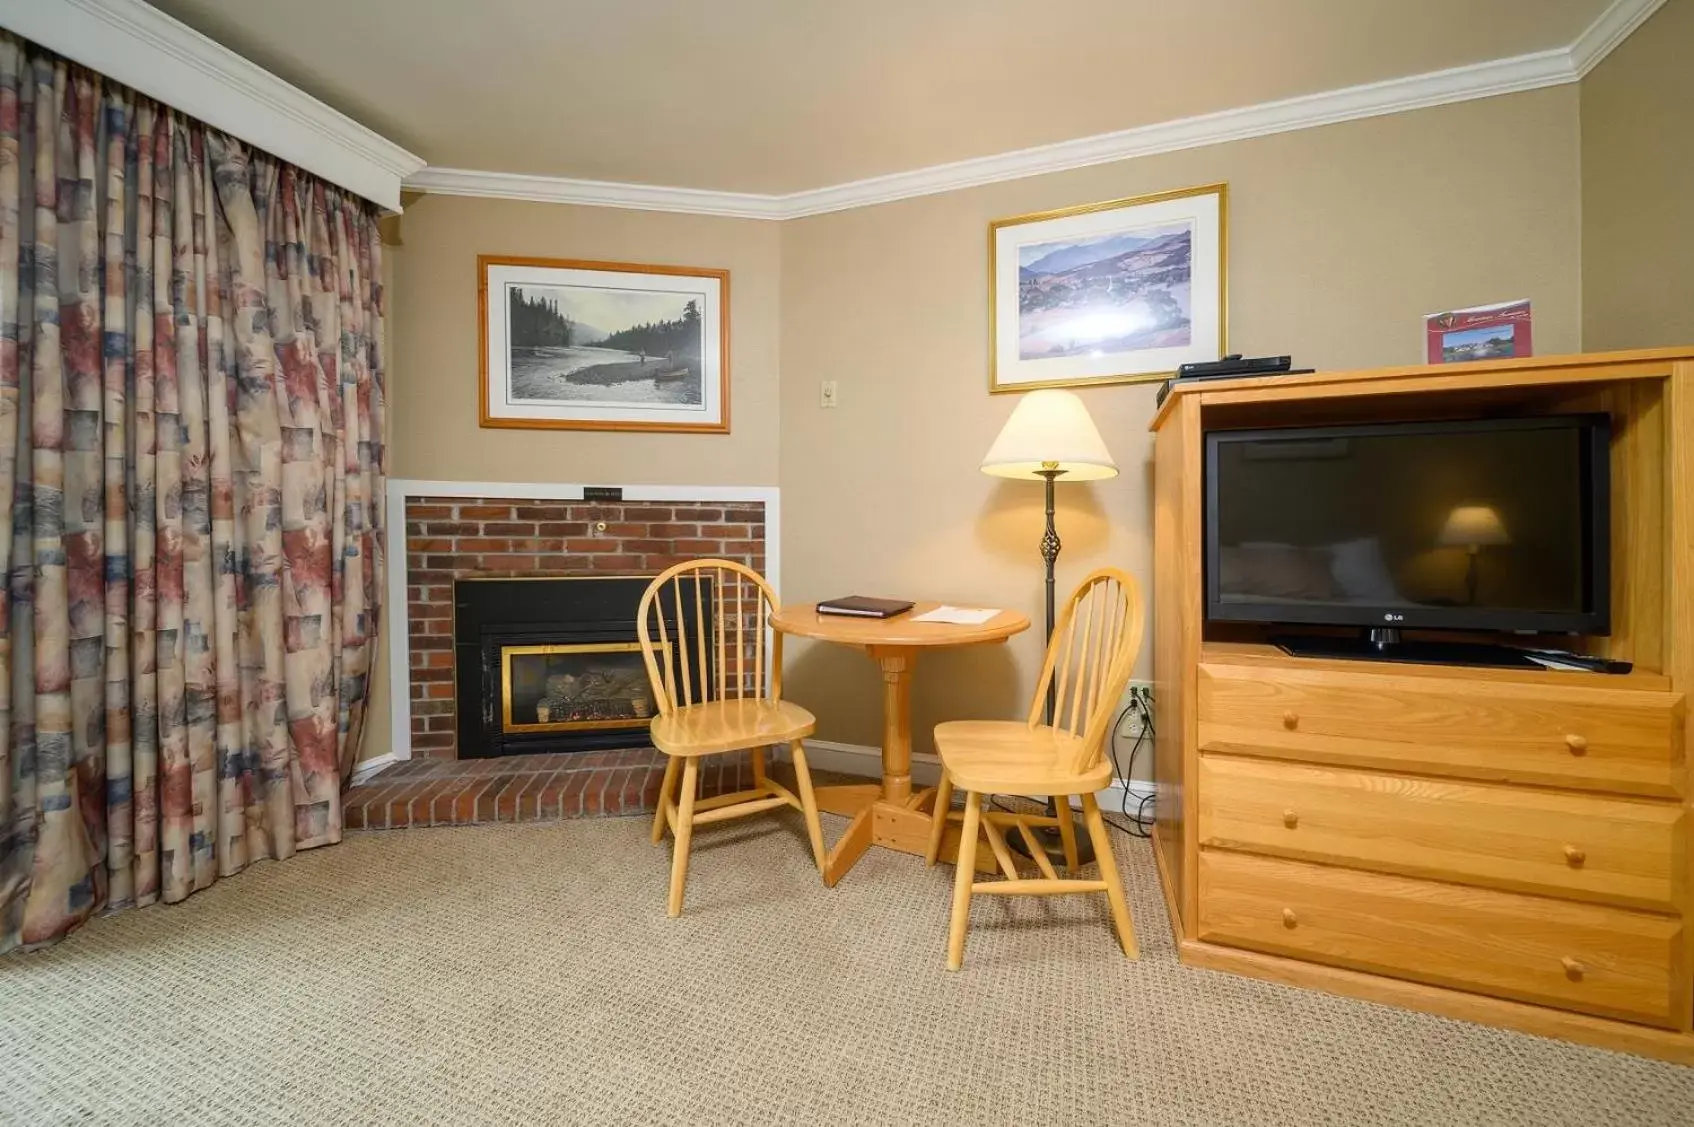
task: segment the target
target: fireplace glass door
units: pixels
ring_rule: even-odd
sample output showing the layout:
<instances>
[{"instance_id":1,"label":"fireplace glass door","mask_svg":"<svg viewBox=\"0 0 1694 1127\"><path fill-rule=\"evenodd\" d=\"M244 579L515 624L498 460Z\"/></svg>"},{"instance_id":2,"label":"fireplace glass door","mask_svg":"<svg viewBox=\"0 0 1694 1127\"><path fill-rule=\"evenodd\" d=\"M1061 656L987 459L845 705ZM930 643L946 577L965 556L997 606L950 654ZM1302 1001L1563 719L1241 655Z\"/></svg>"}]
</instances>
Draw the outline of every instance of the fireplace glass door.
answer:
<instances>
[{"instance_id":1,"label":"fireplace glass door","mask_svg":"<svg viewBox=\"0 0 1694 1127\"><path fill-rule=\"evenodd\" d=\"M639 643L588 643L584 644L512 645L501 646L501 722L505 733L559 732L591 729L646 728L656 711L656 702L650 686ZM669 664L669 647L664 648L664 663Z\"/></svg>"}]
</instances>

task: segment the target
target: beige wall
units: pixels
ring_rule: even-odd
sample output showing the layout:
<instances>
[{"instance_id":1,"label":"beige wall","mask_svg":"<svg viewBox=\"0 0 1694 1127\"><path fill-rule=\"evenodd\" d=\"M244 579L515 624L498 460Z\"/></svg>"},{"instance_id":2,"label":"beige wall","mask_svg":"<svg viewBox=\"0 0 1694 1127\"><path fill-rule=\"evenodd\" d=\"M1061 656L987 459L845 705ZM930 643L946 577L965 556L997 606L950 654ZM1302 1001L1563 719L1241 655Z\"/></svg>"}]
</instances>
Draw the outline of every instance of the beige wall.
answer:
<instances>
[{"instance_id":1,"label":"beige wall","mask_svg":"<svg viewBox=\"0 0 1694 1127\"><path fill-rule=\"evenodd\" d=\"M775 485L778 465L778 225L769 222L427 195L408 206L401 225L403 245L388 250L390 476L397 478L518 482ZM677 435L483 429L478 423L477 255L503 254L724 268L730 270L731 434ZM359 758L375 758L391 750L386 636L372 674L371 709ZM390 564L400 559L403 530L395 529Z\"/></svg>"},{"instance_id":2,"label":"beige wall","mask_svg":"<svg viewBox=\"0 0 1694 1127\"><path fill-rule=\"evenodd\" d=\"M1581 82L1583 345L1589 350L1694 344L1694 99L1694 0L1670 0Z\"/></svg>"},{"instance_id":3,"label":"beige wall","mask_svg":"<svg viewBox=\"0 0 1694 1127\"><path fill-rule=\"evenodd\" d=\"M1576 351L1580 334L1578 90L1564 87L1113 164L778 224L526 203L428 197L407 208L391 294L391 471L397 478L781 485L784 599L806 600L846 593L913 595L1019 608L1040 620L1040 486L987 478L975 468L1015 400L986 393L987 225L993 218L1216 181L1230 182L1230 346L1248 354L1291 352L1302 365L1332 368L1421 361L1421 315L1444 308L1523 297L1534 300L1540 352ZM733 434L693 437L479 430L476 419L475 257L484 252L725 266L732 272ZM1156 389L1146 385L1088 390L1085 398L1123 471L1117 480L1060 489L1061 586L1108 561L1149 575L1148 423ZM919 668L914 711L920 752L938 719L1019 712L1032 686L1040 642L1034 631L1009 646L928 656ZM819 713L821 739L877 744L881 685L861 654L797 642L789 648L789 693ZM387 685L378 669L365 757L388 750ZM818 408L819 381L839 380L841 407Z\"/></svg>"},{"instance_id":4,"label":"beige wall","mask_svg":"<svg viewBox=\"0 0 1694 1127\"><path fill-rule=\"evenodd\" d=\"M776 484L778 460L778 324L779 226L770 222L497 200L426 195L406 209L402 226L404 245L393 249L396 279L391 320L391 474L396 477L487 481L757 485ZM477 255L500 254L724 268L730 272L731 434L683 435L484 429L478 425Z\"/></svg>"},{"instance_id":5,"label":"beige wall","mask_svg":"<svg viewBox=\"0 0 1694 1127\"><path fill-rule=\"evenodd\" d=\"M800 600L850 593L919 596L1014 607L1040 619L1041 486L986 478L976 467L1015 400L987 394L987 225L994 218L1217 181L1230 183L1230 349L1248 354L1291 353L1302 367L1339 368L1422 362L1422 315L1457 306L1526 297L1534 302L1539 352L1576 351L1579 340L1578 91L1563 87L1228 144L793 221L782 230L782 383L783 597ZM1107 483L1060 486L1061 590L1105 562L1150 575L1149 440L1153 385L1090 389L1084 396L1123 473ZM914 717L918 751L928 750L928 730L943 718L1011 714L1026 706L1039 655L1038 629L1010 645L925 657L916 679ZM864 657L831 647L796 643L790 651L788 693L819 713L819 738L877 744L880 683ZM840 407L819 409L819 380L839 380Z\"/></svg>"}]
</instances>

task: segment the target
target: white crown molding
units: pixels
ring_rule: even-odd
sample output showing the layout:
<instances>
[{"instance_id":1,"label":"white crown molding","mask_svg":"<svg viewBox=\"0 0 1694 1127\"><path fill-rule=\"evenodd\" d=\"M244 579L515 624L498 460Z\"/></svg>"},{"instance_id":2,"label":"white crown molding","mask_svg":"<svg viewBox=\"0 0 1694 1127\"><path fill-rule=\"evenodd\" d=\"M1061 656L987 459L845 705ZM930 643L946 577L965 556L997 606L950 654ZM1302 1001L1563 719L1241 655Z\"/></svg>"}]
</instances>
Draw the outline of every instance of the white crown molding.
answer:
<instances>
[{"instance_id":1,"label":"white crown molding","mask_svg":"<svg viewBox=\"0 0 1694 1127\"><path fill-rule=\"evenodd\" d=\"M1556 85L1574 80L1565 51L1550 51L1233 109L793 194L783 198L784 218L795 218L1079 168Z\"/></svg>"},{"instance_id":2,"label":"white crown molding","mask_svg":"<svg viewBox=\"0 0 1694 1127\"><path fill-rule=\"evenodd\" d=\"M655 186L460 169L430 166L406 178L407 190L453 195L758 219L786 219L782 206L789 197Z\"/></svg>"},{"instance_id":3,"label":"white crown molding","mask_svg":"<svg viewBox=\"0 0 1694 1127\"><path fill-rule=\"evenodd\" d=\"M1660 0L1615 0L1571 46L1276 101L784 195L738 193L430 167L406 179L406 187L432 193L775 220L792 219L1123 160L1577 82L1664 3Z\"/></svg>"},{"instance_id":4,"label":"white crown molding","mask_svg":"<svg viewBox=\"0 0 1694 1127\"><path fill-rule=\"evenodd\" d=\"M1665 0L1615 0L1612 4L1595 20L1568 50L1573 68L1579 78L1585 76L1601 61L1659 9Z\"/></svg>"},{"instance_id":5,"label":"white crown molding","mask_svg":"<svg viewBox=\"0 0 1694 1127\"><path fill-rule=\"evenodd\" d=\"M1664 0L1616 0L1568 47L1256 105L784 195L727 192L423 166L423 160L139 0L0 0L0 25L392 210L400 210L400 187L435 193L757 219L791 219L1071 169L1570 83L1582 78L1658 9Z\"/></svg>"},{"instance_id":6,"label":"white crown molding","mask_svg":"<svg viewBox=\"0 0 1694 1127\"><path fill-rule=\"evenodd\" d=\"M1567 83L1576 80L1567 51L1561 49L1249 106L784 195L758 195L430 167L406 179L407 189L447 194L766 219L792 219L1095 165Z\"/></svg>"},{"instance_id":7,"label":"white crown molding","mask_svg":"<svg viewBox=\"0 0 1694 1127\"><path fill-rule=\"evenodd\" d=\"M140 0L0 0L0 26L129 86L157 100L393 211L399 211L401 180L423 168L425 161Z\"/></svg>"}]
</instances>

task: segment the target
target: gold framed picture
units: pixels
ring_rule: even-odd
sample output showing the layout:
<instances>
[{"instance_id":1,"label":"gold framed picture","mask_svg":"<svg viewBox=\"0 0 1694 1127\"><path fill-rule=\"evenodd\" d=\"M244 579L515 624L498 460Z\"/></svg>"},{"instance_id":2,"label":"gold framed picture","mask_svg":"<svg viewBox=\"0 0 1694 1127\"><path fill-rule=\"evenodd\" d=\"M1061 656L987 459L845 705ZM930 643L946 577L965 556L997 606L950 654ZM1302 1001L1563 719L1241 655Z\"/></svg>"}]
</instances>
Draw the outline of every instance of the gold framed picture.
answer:
<instances>
[{"instance_id":1,"label":"gold framed picture","mask_svg":"<svg viewBox=\"0 0 1694 1127\"><path fill-rule=\"evenodd\" d=\"M1218 360L1227 350L1227 185L1216 184L1002 219L990 224L990 392L1162 380L1183 363Z\"/></svg>"},{"instance_id":2,"label":"gold framed picture","mask_svg":"<svg viewBox=\"0 0 1694 1127\"><path fill-rule=\"evenodd\" d=\"M729 432L729 275L728 270L487 255L478 258L478 309L480 340L480 420L482 427L722 433Z\"/></svg>"}]
</instances>

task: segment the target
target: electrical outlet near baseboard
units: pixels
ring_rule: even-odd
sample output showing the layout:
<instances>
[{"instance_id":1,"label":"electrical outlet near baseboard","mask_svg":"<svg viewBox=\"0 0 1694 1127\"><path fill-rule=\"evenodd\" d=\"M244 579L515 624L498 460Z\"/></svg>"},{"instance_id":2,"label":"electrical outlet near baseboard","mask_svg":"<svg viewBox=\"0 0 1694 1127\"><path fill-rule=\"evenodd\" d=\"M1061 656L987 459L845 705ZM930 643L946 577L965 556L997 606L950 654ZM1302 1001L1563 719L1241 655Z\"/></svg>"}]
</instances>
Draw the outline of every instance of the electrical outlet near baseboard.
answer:
<instances>
[{"instance_id":1,"label":"electrical outlet near baseboard","mask_svg":"<svg viewBox=\"0 0 1694 1127\"><path fill-rule=\"evenodd\" d=\"M1156 705L1150 681L1130 681L1119 700L1118 723L1110 738L1108 751L1113 760L1115 778L1108 790L1101 793L1101 806L1131 814L1136 809L1151 810L1140 801L1153 793L1153 756L1151 724L1155 724Z\"/></svg>"},{"instance_id":2,"label":"electrical outlet near baseboard","mask_svg":"<svg viewBox=\"0 0 1694 1127\"><path fill-rule=\"evenodd\" d=\"M1126 686L1118 707L1125 712L1117 731L1117 737L1127 745L1132 745L1141 736L1149 721L1156 713L1156 703L1153 697L1153 684L1149 681L1133 680Z\"/></svg>"}]
</instances>

